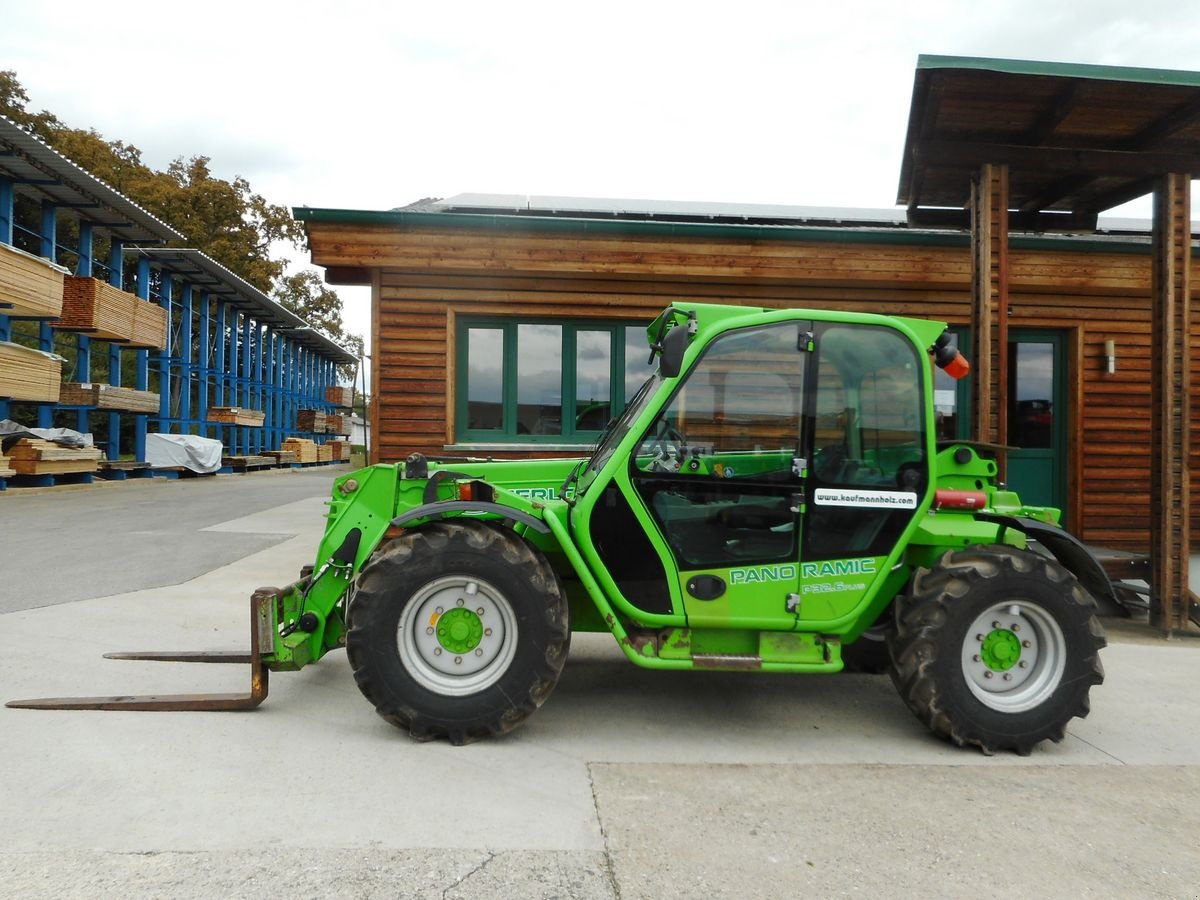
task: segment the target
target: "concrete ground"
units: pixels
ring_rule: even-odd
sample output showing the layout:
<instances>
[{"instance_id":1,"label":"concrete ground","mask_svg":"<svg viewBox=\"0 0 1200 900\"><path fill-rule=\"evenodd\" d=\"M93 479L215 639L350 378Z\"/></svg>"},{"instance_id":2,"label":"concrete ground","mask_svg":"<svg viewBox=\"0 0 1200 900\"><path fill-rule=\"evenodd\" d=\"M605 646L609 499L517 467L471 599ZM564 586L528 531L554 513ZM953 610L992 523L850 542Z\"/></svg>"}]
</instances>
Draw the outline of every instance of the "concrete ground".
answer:
<instances>
[{"instance_id":1,"label":"concrete ground","mask_svg":"<svg viewBox=\"0 0 1200 900\"><path fill-rule=\"evenodd\" d=\"M0 708L0 897L210 897L629 898L848 896L960 897L972 894L1071 897L1193 897L1200 877L1200 641L1190 635L1163 643L1143 628L1113 622L1106 683L1093 691L1091 716L1074 722L1062 744L1045 744L1028 757L982 755L938 742L909 714L884 676L805 677L645 672L628 665L607 636L578 635L558 690L526 725L506 738L455 748L442 743L416 744L376 716L357 690L341 652L301 672L274 675L267 703L250 713L43 712ZM25 568L37 565L39 541L4 559L0 612L0 697L244 689L245 667L107 661L104 650L244 647L247 597L256 586L290 581L314 551L331 473L236 476L197 486L229 494L219 515L188 516L215 501L162 485L0 499L1 547L31 521L72 567L80 556L113 577L108 557L124 552L131 592L66 600L54 571L30 584ZM94 526L109 539L51 527L104 504L108 521L126 521L110 508L156 502L160 497L177 511L151 528ZM220 543L228 560L194 578L183 561L197 544L207 553Z\"/></svg>"}]
</instances>

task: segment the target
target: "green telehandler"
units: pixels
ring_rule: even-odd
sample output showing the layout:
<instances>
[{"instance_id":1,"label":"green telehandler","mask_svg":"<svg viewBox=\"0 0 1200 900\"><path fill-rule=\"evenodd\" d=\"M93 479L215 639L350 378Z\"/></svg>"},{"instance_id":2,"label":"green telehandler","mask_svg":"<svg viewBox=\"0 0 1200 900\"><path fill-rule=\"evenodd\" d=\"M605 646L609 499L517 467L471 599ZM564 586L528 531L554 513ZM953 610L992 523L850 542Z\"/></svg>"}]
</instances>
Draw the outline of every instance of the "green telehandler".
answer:
<instances>
[{"instance_id":1,"label":"green telehandler","mask_svg":"<svg viewBox=\"0 0 1200 900\"><path fill-rule=\"evenodd\" d=\"M935 366L958 378L968 369L943 323L882 315L676 303L647 328L653 373L584 458L520 460L428 459L416 453L400 464L376 464L337 478L316 562L286 589L260 588L251 597L251 652L112 654L121 658L250 663L251 691L243 694L46 699L9 703L33 708L230 709L254 707L266 696L268 672L298 669L345 646L356 682L380 715L418 739L445 738L455 744L511 731L544 702L560 678L573 631L610 632L630 662L649 669L837 673L847 660L885 666L906 705L936 734L957 744L1027 754L1042 740L1060 741L1071 718L1088 714L1089 689L1103 680L1098 606L1118 603L1107 575L1085 546L1058 526L1058 509L1028 506L998 482L997 447L936 438Z\"/></svg>"}]
</instances>

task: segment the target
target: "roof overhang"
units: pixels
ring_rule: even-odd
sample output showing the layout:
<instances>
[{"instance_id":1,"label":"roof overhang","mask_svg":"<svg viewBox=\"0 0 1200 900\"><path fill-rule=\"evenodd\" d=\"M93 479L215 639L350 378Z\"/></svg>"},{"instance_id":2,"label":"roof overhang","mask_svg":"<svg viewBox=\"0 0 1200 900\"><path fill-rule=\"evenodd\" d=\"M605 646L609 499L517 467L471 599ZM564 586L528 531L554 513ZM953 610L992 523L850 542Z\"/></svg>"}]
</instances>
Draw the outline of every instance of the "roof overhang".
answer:
<instances>
[{"instance_id":1,"label":"roof overhang","mask_svg":"<svg viewBox=\"0 0 1200 900\"><path fill-rule=\"evenodd\" d=\"M1093 230L1098 213L1151 192L1154 178L1167 173L1200 173L1200 72L957 57L921 56L917 65L897 202L907 208L912 225L965 227L971 177L986 163L1008 165L1011 226L1014 230Z\"/></svg>"},{"instance_id":2,"label":"roof overhang","mask_svg":"<svg viewBox=\"0 0 1200 900\"><path fill-rule=\"evenodd\" d=\"M104 229L117 239L126 242L163 242L183 239L183 235L105 183L60 154L39 138L27 132L10 119L0 115L0 175L12 179L14 184L61 207L73 209L84 219Z\"/></svg>"},{"instance_id":3,"label":"roof overhang","mask_svg":"<svg viewBox=\"0 0 1200 900\"><path fill-rule=\"evenodd\" d=\"M129 250L148 258L164 272L180 278L203 292L220 297L264 324L268 324L294 341L339 364L355 364L358 357L312 327L301 318L283 307L268 296L199 250L138 247Z\"/></svg>"}]
</instances>

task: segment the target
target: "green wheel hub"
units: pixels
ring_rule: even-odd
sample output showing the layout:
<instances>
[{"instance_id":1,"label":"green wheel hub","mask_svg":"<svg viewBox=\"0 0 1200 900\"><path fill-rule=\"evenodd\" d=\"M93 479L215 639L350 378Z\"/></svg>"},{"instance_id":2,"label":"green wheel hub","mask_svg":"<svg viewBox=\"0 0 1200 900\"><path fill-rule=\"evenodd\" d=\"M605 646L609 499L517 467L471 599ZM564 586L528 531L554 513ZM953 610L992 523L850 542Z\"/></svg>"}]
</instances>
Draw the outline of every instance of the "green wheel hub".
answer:
<instances>
[{"instance_id":1,"label":"green wheel hub","mask_svg":"<svg viewBox=\"0 0 1200 900\"><path fill-rule=\"evenodd\" d=\"M478 615L472 610L462 607L456 607L447 611L438 619L436 628L438 641L447 651L457 654L469 653L479 645L484 635L484 627Z\"/></svg>"},{"instance_id":2,"label":"green wheel hub","mask_svg":"<svg viewBox=\"0 0 1200 900\"><path fill-rule=\"evenodd\" d=\"M991 671L1004 672L1012 668L1019 661L1021 654L1021 641L1011 630L1001 628L993 630L985 637L980 649L982 660Z\"/></svg>"}]
</instances>

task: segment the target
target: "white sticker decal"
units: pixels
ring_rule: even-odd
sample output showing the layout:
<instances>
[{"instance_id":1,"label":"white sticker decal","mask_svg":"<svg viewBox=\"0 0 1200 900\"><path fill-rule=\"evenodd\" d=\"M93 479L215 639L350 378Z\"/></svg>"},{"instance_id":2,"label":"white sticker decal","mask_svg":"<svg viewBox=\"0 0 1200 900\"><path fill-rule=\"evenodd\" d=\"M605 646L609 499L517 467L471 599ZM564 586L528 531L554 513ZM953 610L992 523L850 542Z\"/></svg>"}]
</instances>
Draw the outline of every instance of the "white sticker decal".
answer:
<instances>
[{"instance_id":1,"label":"white sticker decal","mask_svg":"<svg viewBox=\"0 0 1200 900\"><path fill-rule=\"evenodd\" d=\"M814 496L814 503L825 506L914 509L917 505L917 494L913 492L901 492L843 489L817 489Z\"/></svg>"}]
</instances>

